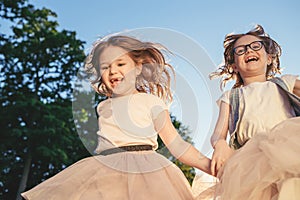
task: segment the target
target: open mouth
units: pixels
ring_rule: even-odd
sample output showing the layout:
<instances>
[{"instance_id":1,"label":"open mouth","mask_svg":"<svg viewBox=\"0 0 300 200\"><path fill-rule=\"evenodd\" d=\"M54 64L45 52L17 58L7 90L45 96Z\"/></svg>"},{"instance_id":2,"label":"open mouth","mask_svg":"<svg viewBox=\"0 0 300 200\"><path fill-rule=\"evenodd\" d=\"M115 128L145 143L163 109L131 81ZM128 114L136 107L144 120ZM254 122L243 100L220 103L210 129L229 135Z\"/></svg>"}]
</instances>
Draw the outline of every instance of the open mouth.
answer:
<instances>
[{"instance_id":1,"label":"open mouth","mask_svg":"<svg viewBox=\"0 0 300 200\"><path fill-rule=\"evenodd\" d=\"M248 57L245 61L247 63L255 61L258 61L258 58L254 56L250 56L252 57Z\"/></svg>"},{"instance_id":2,"label":"open mouth","mask_svg":"<svg viewBox=\"0 0 300 200\"><path fill-rule=\"evenodd\" d=\"M123 78L119 78L121 77L117 78L114 78L110 79L110 84L111 82L112 87L116 87L121 81L122 83Z\"/></svg>"}]
</instances>

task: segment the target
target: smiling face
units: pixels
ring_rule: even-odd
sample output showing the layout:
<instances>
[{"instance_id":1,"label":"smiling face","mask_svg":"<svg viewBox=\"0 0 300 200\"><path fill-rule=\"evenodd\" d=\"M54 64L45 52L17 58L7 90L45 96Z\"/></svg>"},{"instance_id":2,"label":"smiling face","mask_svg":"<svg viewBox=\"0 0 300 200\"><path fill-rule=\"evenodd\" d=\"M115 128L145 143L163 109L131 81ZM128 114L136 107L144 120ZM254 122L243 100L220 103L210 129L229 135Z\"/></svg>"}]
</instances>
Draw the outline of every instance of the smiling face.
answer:
<instances>
[{"instance_id":1,"label":"smiling face","mask_svg":"<svg viewBox=\"0 0 300 200\"><path fill-rule=\"evenodd\" d=\"M115 96L130 94L136 93L138 92L135 87L136 77L140 72L140 71L137 65L128 54L128 52L122 48L115 46L109 46L103 50L99 58L101 78L103 82L109 91L111 91L112 95Z\"/></svg>"},{"instance_id":2,"label":"smiling face","mask_svg":"<svg viewBox=\"0 0 300 200\"><path fill-rule=\"evenodd\" d=\"M271 61L271 57L267 53L265 49L264 45L260 48L258 48L259 43L255 43L256 41L260 41L262 40L258 37L251 35L245 35L237 40L234 45L234 48L247 45L245 53L241 55L234 54L234 60L233 69L240 74L243 80L245 81L245 79L253 77L260 77L261 80L266 79L266 76L267 66ZM251 48L250 46L251 43Z\"/></svg>"}]
</instances>

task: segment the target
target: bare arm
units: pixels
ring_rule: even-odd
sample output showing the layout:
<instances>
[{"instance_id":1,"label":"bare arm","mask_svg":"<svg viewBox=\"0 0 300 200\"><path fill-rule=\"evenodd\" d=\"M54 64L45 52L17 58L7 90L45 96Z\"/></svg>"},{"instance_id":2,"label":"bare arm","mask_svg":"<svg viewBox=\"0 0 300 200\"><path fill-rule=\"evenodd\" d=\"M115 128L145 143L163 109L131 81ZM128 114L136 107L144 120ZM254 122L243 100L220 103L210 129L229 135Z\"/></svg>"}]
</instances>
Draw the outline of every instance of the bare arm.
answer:
<instances>
[{"instance_id":1,"label":"bare arm","mask_svg":"<svg viewBox=\"0 0 300 200\"><path fill-rule=\"evenodd\" d=\"M191 166L191 167L195 167L209 174L211 174L210 169L210 159L205 156L201 153L193 146L189 143L184 141L178 133L174 126L173 125L168 112L164 110L158 117L155 121L155 125L157 132L158 130L159 135L166 146L175 157L185 164Z\"/></svg>"},{"instance_id":2,"label":"bare arm","mask_svg":"<svg viewBox=\"0 0 300 200\"><path fill-rule=\"evenodd\" d=\"M228 128L229 116L230 108L229 104L225 103L226 102L221 102L220 106L219 115L214 131L213 135L211 137L211 143L214 149L215 149L212 158L211 165L211 169L212 175L216 176L219 169L226 161L232 154L235 151L229 147L226 141L226 139L228 132Z\"/></svg>"},{"instance_id":3,"label":"bare arm","mask_svg":"<svg viewBox=\"0 0 300 200\"><path fill-rule=\"evenodd\" d=\"M299 98L300 96L300 80L297 79L296 81L293 89L293 93L297 95Z\"/></svg>"},{"instance_id":4,"label":"bare arm","mask_svg":"<svg viewBox=\"0 0 300 200\"><path fill-rule=\"evenodd\" d=\"M215 127L213 135L211 137L211 143L214 148L216 144L219 140L226 140L226 139L228 132L229 113L230 108L228 104L224 102L221 102L220 106L218 119Z\"/></svg>"}]
</instances>

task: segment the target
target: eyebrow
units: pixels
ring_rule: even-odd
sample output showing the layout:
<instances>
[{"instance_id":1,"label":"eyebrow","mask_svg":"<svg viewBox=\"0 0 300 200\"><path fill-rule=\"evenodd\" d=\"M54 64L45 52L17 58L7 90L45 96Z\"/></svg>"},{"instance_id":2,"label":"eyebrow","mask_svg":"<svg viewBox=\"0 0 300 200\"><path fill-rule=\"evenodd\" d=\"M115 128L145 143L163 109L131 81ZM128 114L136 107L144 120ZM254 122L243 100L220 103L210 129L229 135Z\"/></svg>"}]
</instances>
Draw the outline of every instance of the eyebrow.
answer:
<instances>
[{"instance_id":1,"label":"eyebrow","mask_svg":"<svg viewBox=\"0 0 300 200\"><path fill-rule=\"evenodd\" d=\"M237 47L249 45L255 42L263 42L263 40L257 40L253 41L247 44L244 44L233 47L235 48Z\"/></svg>"},{"instance_id":2,"label":"eyebrow","mask_svg":"<svg viewBox=\"0 0 300 200\"><path fill-rule=\"evenodd\" d=\"M115 62L119 62L125 60L123 58L119 58L115 60L112 61ZM99 66L107 64L108 65L112 64L111 63L109 64L108 62L104 62L99 64L101 65Z\"/></svg>"}]
</instances>

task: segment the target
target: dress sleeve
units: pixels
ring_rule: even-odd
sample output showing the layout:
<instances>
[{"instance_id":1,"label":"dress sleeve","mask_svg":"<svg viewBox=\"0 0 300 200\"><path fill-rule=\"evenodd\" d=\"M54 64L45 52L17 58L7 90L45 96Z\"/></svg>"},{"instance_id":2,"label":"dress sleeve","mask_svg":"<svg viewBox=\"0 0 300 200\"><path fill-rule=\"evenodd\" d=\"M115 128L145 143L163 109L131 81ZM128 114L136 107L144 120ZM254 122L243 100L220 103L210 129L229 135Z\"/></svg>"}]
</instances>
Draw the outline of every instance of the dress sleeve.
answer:
<instances>
[{"instance_id":1,"label":"dress sleeve","mask_svg":"<svg viewBox=\"0 0 300 200\"><path fill-rule=\"evenodd\" d=\"M230 90L227 91L226 90L216 102L219 107L222 101L228 104L230 104L229 101Z\"/></svg>"},{"instance_id":2,"label":"dress sleeve","mask_svg":"<svg viewBox=\"0 0 300 200\"><path fill-rule=\"evenodd\" d=\"M297 75L292 75L289 74L281 76L282 80L286 83L290 92L293 92L293 89L295 85L295 83L299 76Z\"/></svg>"},{"instance_id":3,"label":"dress sleeve","mask_svg":"<svg viewBox=\"0 0 300 200\"><path fill-rule=\"evenodd\" d=\"M157 97L153 95L150 96L152 97L148 99L152 102L150 102L151 109L150 107L152 119L155 120L161 112L165 111L166 109L168 112L168 107L163 100L158 97Z\"/></svg>"}]
</instances>

